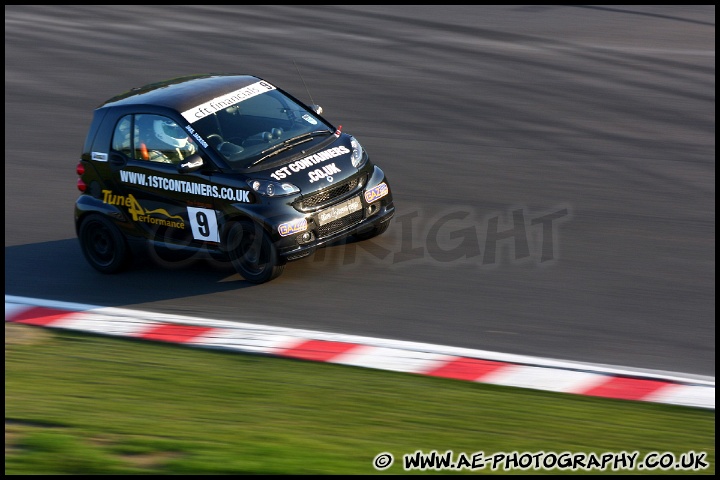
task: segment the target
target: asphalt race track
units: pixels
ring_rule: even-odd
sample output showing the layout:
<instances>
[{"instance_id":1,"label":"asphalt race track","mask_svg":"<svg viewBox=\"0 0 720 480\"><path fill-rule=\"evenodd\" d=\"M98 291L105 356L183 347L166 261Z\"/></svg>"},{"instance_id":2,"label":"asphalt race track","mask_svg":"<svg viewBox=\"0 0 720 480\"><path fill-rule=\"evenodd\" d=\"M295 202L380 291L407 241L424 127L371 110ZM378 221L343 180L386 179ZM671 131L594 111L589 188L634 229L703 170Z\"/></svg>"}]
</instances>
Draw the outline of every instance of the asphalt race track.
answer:
<instances>
[{"instance_id":1,"label":"asphalt race track","mask_svg":"<svg viewBox=\"0 0 720 480\"><path fill-rule=\"evenodd\" d=\"M385 338L559 359L715 376L715 6L709 6L261 6L5 6L5 294ZM84 262L73 228L73 203L78 194L75 169L94 108L106 99L132 87L182 75L209 72L251 73L273 82L308 102L322 105L327 119L355 135L389 177L398 212L388 233L372 241L334 245L309 258L288 264L281 278L258 287L245 282L227 266L211 261L141 263L119 276L102 276Z\"/></svg>"}]
</instances>

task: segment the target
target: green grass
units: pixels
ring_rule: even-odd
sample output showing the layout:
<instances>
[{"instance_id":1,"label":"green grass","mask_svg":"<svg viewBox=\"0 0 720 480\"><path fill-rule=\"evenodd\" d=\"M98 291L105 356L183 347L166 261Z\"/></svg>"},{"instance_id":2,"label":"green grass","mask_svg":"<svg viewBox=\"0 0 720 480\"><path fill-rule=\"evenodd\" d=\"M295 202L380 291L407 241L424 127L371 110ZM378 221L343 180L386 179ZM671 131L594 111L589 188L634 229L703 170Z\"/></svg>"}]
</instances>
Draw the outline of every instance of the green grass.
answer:
<instances>
[{"instance_id":1,"label":"green grass","mask_svg":"<svg viewBox=\"0 0 720 480\"><path fill-rule=\"evenodd\" d=\"M681 454L689 451L706 452L707 469L697 473L715 474L715 411L675 406L603 399L502 387L414 375L80 334L6 324L5 379L5 474L405 474L402 464L403 454L453 451L455 455L484 451L486 457L495 452L640 452L640 456L653 451ZM396 463L381 473L372 467L373 458L382 451L394 454ZM487 469L462 473L545 473L549 471L493 470ZM657 470L648 473L695 473Z\"/></svg>"}]
</instances>

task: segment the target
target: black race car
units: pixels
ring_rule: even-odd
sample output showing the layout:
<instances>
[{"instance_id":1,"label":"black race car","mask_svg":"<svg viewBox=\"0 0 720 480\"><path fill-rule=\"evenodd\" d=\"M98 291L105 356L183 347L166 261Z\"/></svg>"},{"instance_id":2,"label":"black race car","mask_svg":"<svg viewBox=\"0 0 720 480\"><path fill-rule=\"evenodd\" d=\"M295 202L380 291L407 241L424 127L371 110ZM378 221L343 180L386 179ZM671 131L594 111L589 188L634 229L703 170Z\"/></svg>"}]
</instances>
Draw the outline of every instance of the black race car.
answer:
<instances>
[{"instance_id":1,"label":"black race car","mask_svg":"<svg viewBox=\"0 0 720 480\"><path fill-rule=\"evenodd\" d=\"M316 249L351 235L362 241L385 232L395 211L389 183L382 170L369 161L368 154L357 140L323 118L320 106L306 104L266 80L250 75L208 74L177 78L136 88L106 101L95 110L77 170L80 195L75 204L75 226L82 250L90 265L102 273L116 273L128 266L131 258L149 247L187 253L204 252L230 261L241 276L253 283L267 282L281 274L286 263L312 254Z\"/></svg>"}]
</instances>

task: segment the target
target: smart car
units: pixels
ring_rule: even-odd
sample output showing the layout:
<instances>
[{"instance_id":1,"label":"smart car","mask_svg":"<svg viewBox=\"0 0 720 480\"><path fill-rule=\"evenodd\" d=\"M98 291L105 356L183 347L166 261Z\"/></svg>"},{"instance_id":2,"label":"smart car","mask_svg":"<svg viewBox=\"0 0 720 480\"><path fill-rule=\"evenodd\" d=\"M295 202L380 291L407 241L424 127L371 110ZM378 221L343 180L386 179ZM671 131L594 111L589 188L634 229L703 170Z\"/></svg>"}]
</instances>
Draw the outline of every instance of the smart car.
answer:
<instances>
[{"instance_id":1,"label":"smart car","mask_svg":"<svg viewBox=\"0 0 720 480\"><path fill-rule=\"evenodd\" d=\"M75 228L83 254L93 268L107 274L119 272L150 247L188 253L203 252L230 261L240 275L251 283L264 283L279 277L287 262L300 259L333 242L350 237L363 241L386 232L395 211L390 183L356 138L324 119L319 105L307 105L276 85L257 76L233 74L204 74L176 78L132 89L102 103L94 111L77 169L79 194L74 211Z\"/></svg>"}]
</instances>

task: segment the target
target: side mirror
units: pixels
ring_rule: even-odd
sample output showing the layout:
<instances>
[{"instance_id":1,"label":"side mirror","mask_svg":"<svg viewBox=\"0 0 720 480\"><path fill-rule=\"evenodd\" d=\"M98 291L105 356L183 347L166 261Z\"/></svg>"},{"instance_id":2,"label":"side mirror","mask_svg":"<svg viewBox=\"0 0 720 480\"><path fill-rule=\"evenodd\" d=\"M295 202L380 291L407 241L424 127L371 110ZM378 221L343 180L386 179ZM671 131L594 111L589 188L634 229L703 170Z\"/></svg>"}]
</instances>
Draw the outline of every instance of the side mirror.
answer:
<instances>
[{"instance_id":1,"label":"side mirror","mask_svg":"<svg viewBox=\"0 0 720 480\"><path fill-rule=\"evenodd\" d=\"M183 160L178 164L178 172L182 174L190 173L196 171L201 168L204 164L204 160L198 153L191 155Z\"/></svg>"},{"instance_id":2,"label":"side mirror","mask_svg":"<svg viewBox=\"0 0 720 480\"><path fill-rule=\"evenodd\" d=\"M322 115L323 111L322 107L320 105L312 104L313 105L309 105L309 108L315 113L319 115Z\"/></svg>"}]
</instances>

